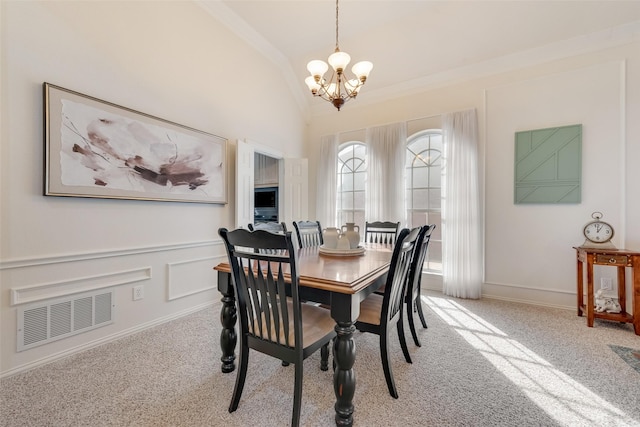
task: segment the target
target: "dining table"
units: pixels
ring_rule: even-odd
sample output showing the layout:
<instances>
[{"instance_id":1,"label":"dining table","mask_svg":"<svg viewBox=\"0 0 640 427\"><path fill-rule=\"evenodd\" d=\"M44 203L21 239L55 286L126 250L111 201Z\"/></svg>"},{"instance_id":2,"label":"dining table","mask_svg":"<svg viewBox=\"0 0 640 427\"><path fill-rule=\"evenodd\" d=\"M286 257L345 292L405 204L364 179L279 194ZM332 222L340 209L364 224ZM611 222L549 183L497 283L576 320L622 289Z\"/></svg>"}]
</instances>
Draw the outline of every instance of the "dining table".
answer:
<instances>
[{"instance_id":1,"label":"dining table","mask_svg":"<svg viewBox=\"0 0 640 427\"><path fill-rule=\"evenodd\" d=\"M380 287L385 282L393 251L393 245L364 243L360 251L326 251L319 247L302 248L297 251L300 298L307 301L316 302L330 307L331 316L335 321L336 338L333 345L333 353L335 366L333 380L336 400L335 409L335 421L337 426L352 426L354 409L353 399L356 388L356 377L354 367L356 356L356 347L353 337L356 328L354 324L359 315L361 301ZM221 320L222 328L220 339L222 354L221 361L223 374L235 371L235 349L238 337L235 328L237 319L236 302L231 276L231 269L228 262L223 262L213 268L217 271L218 289L222 296Z\"/></svg>"}]
</instances>

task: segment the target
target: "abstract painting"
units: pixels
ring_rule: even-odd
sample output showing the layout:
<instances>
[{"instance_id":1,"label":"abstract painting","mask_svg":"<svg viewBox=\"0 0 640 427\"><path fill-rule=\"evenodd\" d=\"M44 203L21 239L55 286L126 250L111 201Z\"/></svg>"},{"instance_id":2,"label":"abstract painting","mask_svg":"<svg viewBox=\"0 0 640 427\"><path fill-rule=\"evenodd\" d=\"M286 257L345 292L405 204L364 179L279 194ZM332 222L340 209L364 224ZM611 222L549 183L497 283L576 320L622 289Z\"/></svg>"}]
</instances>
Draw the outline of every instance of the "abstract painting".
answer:
<instances>
[{"instance_id":1,"label":"abstract painting","mask_svg":"<svg viewBox=\"0 0 640 427\"><path fill-rule=\"evenodd\" d=\"M514 204L564 203L581 203L581 166L582 124L559 127L516 132L515 141Z\"/></svg>"},{"instance_id":2,"label":"abstract painting","mask_svg":"<svg viewBox=\"0 0 640 427\"><path fill-rule=\"evenodd\" d=\"M226 163L226 139L123 107L44 82L45 152L45 182L44 195L51 196L88 197L210 203L227 204Z\"/></svg>"}]
</instances>

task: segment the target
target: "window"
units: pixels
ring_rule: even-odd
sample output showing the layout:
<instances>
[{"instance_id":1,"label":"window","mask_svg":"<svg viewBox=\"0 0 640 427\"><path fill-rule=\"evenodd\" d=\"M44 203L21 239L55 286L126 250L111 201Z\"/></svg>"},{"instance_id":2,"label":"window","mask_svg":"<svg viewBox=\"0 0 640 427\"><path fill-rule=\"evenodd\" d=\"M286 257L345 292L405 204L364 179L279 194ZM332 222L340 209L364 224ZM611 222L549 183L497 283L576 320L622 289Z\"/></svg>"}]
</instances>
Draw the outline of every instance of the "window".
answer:
<instances>
[{"instance_id":1,"label":"window","mask_svg":"<svg viewBox=\"0 0 640 427\"><path fill-rule=\"evenodd\" d=\"M442 155L442 133L440 129L420 131L408 138L406 156L406 187L405 198L407 209L406 219L410 228L428 224L437 224L431 238L424 266L426 270L433 272L442 272L442 250L441 233L442 229L441 212L441 177Z\"/></svg>"},{"instance_id":2,"label":"window","mask_svg":"<svg viewBox=\"0 0 640 427\"><path fill-rule=\"evenodd\" d=\"M360 230L364 230L365 220L365 188L367 164L366 159L366 147L363 143L352 141L341 145L338 156L338 165L337 172L338 176L337 205L337 214L338 224L344 224L348 222L353 222L360 227Z\"/></svg>"},{"instance_id":3,"label":"window","mask_svg":"<svg viewBox=\"0 0 640 427\"><path fill-rule=\"evenodd\" d=\"M432 234L424 266L425 270L434 273L442 273L442 247L441 234L442 230L441 209L441 177L443 141L441 129L430 129L415 133L407 139L407 144L405 166L406 170L405 193L407 227L411 228L427 224L436 224L436 228ZM338 165L337 216L338 224L353 222L364 231L365 219L365 185L367 174L367 154L366 145L356 140L341 144L338 156Z\"/></svg>"}]
</instances>

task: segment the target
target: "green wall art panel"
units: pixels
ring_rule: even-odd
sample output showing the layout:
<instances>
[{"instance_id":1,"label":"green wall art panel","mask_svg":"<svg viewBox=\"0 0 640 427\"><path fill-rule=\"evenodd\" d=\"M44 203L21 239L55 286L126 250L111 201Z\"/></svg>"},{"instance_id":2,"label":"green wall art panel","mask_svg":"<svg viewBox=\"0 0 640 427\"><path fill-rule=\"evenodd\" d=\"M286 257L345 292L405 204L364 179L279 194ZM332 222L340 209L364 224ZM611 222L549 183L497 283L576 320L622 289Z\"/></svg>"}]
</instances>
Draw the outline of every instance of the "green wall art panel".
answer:
<instances>
[{"instance_id":1,"label":"green wall art panel","mask_svg":"<svg viewBox=\"0 0 640 427\"><path fill-rule=\"evenodd\" d=\"M572 125L561 127L515 132L515 164L514 187L514 204L522 204L551 203L581 203L581 161L582 125Z\"/></svg>"}]
</instances>

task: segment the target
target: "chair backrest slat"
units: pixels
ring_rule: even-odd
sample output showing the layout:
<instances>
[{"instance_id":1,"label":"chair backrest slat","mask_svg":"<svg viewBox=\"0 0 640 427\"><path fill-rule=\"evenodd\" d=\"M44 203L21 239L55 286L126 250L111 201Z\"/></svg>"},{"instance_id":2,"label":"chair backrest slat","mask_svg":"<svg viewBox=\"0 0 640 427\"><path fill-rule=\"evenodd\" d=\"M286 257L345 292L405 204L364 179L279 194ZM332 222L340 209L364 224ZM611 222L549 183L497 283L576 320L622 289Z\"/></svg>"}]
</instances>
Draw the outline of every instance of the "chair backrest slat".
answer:
<instances>
[{"instance_id":1,"label":"chair backrest slat","mask_svg":"<svg viewBox=\"0 0 640 427\"><path fill-rule=\"evenodd\" d=\"M365 235L364 239L365 243L394 244L397 238L400 224L399 222L379 221L374 222L365 222Z\"/></svg>"}]
</instances>

